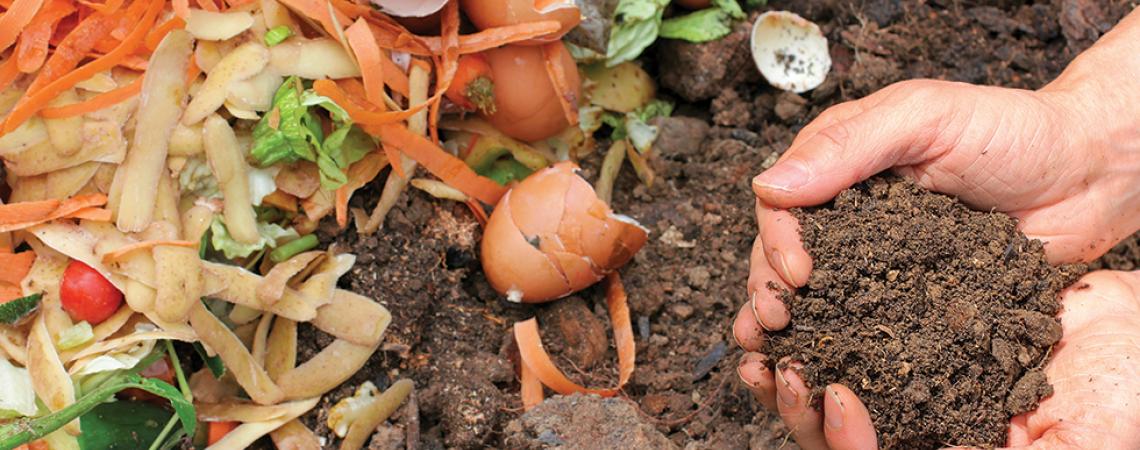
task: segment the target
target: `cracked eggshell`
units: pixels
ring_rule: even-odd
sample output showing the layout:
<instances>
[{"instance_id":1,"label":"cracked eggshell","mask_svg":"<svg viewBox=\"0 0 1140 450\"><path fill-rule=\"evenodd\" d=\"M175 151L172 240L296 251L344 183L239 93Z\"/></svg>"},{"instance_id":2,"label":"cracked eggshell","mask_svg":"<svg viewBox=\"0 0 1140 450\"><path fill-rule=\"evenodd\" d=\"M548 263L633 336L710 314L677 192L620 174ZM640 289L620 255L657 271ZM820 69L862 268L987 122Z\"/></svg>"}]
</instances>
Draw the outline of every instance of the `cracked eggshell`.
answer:
<instances>
[{"instance_id":1,"label":"cracked eggshell","mask_svg":"<svg viewBox=\"0 0 1140 450\"><path fill-rule=\"evenodd\" d=\"M498 203L485 228L481 254L484 271L492 287L513 301L539 303L563 297L592 285L629 261L648 239L648 231L627 217L617 215L598 198L589 183L578 174L578 166L569 162L562 162L535 173L514 187Z\"/></svg>"},{"instance_id":2,"label":"cracked eggshell","mask_svg":"<svg viewBox=\"0 0 1140 450\"><path fill-rule=\"evenodd\" d=\"M431 16L440 10L449 0L372 0L372 3L379 7L381 11L391 16L400 17L424 17Z\"/></svg>"},{"instance_id":3,"label":"cracked eggshell","mask_svg":"<svg viewBox=\"0 0 1140 450\"><path fill-rule=\"evenodd\" d=\"M801 93L812 89L823 83L831 66L827 40L817 25L793 13L782 11L772 11L760 15L753 26L751 37L751 52L758 69L771 85L783 90Z\"/></svg>"}]
</instances>

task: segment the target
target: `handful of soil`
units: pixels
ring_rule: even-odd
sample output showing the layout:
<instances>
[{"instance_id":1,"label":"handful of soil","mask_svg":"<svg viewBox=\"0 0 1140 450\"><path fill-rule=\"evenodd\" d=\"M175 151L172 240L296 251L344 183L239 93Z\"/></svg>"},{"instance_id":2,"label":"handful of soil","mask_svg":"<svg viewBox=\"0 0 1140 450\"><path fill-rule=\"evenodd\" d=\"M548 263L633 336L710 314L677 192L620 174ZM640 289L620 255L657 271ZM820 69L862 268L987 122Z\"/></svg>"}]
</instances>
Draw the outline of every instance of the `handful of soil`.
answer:
<instances>
[{"instance_id":1,"label":"handful of soil","mask_svg":"<svg viewBox=\"0 0 1140 450\"><path fill-rule=\"evenodd\" d=\"M844 383L867 404L883 449L925 449L953 445L989 447L1005 444L1010 417L1034 409L1039 400L1053 392L1042 369L1061 333L1058 292L1083 272L1083 266L1052 267L1046 262L1041 241L1029 240L1016 229L1016 221L1004 214L973 211L948 196L931 193L900 177L878 176L843 192L829 205L791 211L800 221L803 242L815 265L807 286L782 295L793 319L786 329L772 334L767 352L776 362L785 357L804 363L800 374L820 400L822 388L831 383Z\"/></svg>"}]
</instances>

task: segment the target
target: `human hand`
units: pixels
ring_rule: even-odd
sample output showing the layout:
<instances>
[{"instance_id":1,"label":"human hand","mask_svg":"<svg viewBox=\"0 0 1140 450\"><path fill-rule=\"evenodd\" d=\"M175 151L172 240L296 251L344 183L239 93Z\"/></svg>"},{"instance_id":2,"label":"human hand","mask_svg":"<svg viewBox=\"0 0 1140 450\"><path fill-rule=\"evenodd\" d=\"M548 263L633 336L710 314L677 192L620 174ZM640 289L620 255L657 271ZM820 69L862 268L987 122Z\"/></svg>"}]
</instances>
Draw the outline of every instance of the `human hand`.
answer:
<instances>
[{"instance_id":1,"label":"human hand","mask_svg":"<svg viewBox=\"0 0 1140 450\"><path fill-rule=\"evenodd\" d=\"M1133 381L1140 375L1140 272L1121 272L1101 271L1087 275L1062 294L1062 340L1053 347L1053 356L1045 370L1054 391L1053 395L1043 400L1035 411L1016 416L1011 421L1007 444L1011 449L1028 450L1140 448L1140 386ZM809 391L794 371L786 369L774 377L762 355L748 352L737 371L749 388L766 407L777 409L803 449L861 450L876 448L875 436L867 410L849 389L836 385L827 387L822 414L808 405Z\"/></svg>"}]
</instances>

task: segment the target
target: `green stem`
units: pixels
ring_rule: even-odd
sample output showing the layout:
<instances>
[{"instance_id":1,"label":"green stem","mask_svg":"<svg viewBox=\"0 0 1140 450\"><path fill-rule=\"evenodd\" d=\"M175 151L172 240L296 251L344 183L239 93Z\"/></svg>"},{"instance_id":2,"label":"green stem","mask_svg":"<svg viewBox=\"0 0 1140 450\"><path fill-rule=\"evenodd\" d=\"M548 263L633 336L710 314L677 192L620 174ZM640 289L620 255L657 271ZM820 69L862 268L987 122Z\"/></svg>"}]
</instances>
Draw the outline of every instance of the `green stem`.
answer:
<instances>
[{"instance_id":1,"label":"green stem","mask_svg":"<svg viewBox=\"0 0 1140 450\"><path fill-rule=\"evenodd\" d=\"M157 450L162 447L163 443L166 441L168 436L179 419L177 414L173 414L165 426L148 449L151 450Z\"/></svg>"},{"instance_id":2,"label":"green stem","mask_svg":"<svg viewBox=\"0 0 1140 450\"><path fill-rule=\"evenodd\" d=\"M168 354L175 372L177 382L182 393L186 400L192 402L193 400L193 395L180 364L180 362L171 340L165 340Z\"/></svg>"},{"instance_id":3,"label":"green stem","mask_svg":"<svg viewBox=\"0 0 1140 450\"><path fill-rule=\"evenodd\" d=\"M123 389L132 388L145 388L137 376L132 376L126 381L105 384L96 388L78 400L72 405L60 410L38 418L22 418L0 427L0 448L12 448L45 436L85 414Z\"/></svg>"},{"instance_id":4,"label":"green stem","mask_svg":"<svg viewBox=\"0 0 1140 450\"><path fill-rule=\"evenodd\" d=\"M315 248L320 243L314 234L310 234L284 244L270 252L270 258L273 262L278 263L285 261L302 252Z\"/></svg>"}]
</instances>

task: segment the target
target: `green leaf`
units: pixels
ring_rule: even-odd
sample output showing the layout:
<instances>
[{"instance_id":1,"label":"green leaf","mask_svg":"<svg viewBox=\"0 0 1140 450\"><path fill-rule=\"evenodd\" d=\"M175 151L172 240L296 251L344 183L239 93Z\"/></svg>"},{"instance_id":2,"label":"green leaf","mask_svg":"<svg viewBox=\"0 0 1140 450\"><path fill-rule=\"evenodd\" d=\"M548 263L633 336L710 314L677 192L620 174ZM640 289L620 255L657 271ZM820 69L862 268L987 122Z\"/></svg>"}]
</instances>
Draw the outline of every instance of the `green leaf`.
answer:
<instances>
[{"instance_id":1,"label":"green leaf","mask_svg":"<svg viewBox=\"0 0 1140 450\"><path fill-rule=\"evenodd\" d=\"M712 0L712 4L716 7L727 13L734 19L744 19L746 15L736 0Z\"/></svg>"},{"instance_id":2,"label":"green leaf","mask_svg":"<svg viewBox=\"0 0 1140 450\"><path fill-rule=\"evenodd\" d=\"M267 31L264 38L266 45L271 47L279 44L293 35L292 29L285 25L281 25L274 27Z\"/></svg>"},{"instance_id":3,"label":"green leaf","mask_svg":"<svg viewBox=\"0 0 1140 450\"><path fill-rule=\"evenodd\" d=\"M302 159L312 161L317 160L314 148L320 145L323 138L320 127L320 120L301 101L303 89L300 79L294 76L287 79L275 94L272 108L265 113L254 128L251 155L262 167L281 162L291 163Z\"/></svg>"},{"instance_id":4,"label":"green leaf","mask_svg":"<svg viewBox=\"0 0 1140 450\"><path fill-rule=\"evenodd\" d=\"M226 367L219 356L210 357L201 343L194 342L194 347L196 351L203 360L215 379L219 379L225 375L226 371Z\"/></svg>"},{"instance_id":5,"label":"green leaf","mask_svg":"<svg viewBox=\"0 0 1140 450\"><path fill-rule=\"evenodd\" d=\"M682 16L671 18L662 23L660 29L660 37L674 39L679 39L697 43L715 40L723 37L731 33L732 29L730 25L732 17L729 12L719 8L708 8Z\"/></svg>"},{"instance_id":6,"label":"green leaf","mask_svg":"<svg viewBox=\"0 0 1140 450\"><path fill-rule=\"evenodd\" d=\"M330 191L335 190L347 182L347 177L345 172L350 165L360 160L369 152L376 148L376 143L370 136L357 127L349 125L345 125L331 133L325 140L317 161L321 176L322 187Z\"/></svg>"},{"instance_id":7,"label":"green leaf","mask_svg":"<svg viewBox=\"0 0 1140 450\"><path fill-rule=\"evenodd\" d=\"M14 324L35 311L39 305L42 297L42 293L38 293L13 300L0 304L0 323L9 324Z\"/></svg>"},{"instance_id":8,"label":"green leaf","mask_svg":"<svg viewBox=\"0 0 1140 450\"><path fill-rule=\"evenodd\" d=\"M493 162L489 168L481 174L493 180L501 185L506 185L511 181L524 179L534 171L512 158L505 158Z\"/></svg>"},{"instance_id":9,"label":"green leaf","mask_svg":"<svg viewBox=\"0 0 1140 450\"><path fill-rule=\"evenodd\" d=\"M0 448L11 448L42 437L89 412L112 397L116 393L129 388L141 389L169 400L187 434L192 435L197 426L196 415L192 404L184 398L176 388L160 380L142 378L132 370L108 380L86 394L70 406L37 418L22 418L0 426ZM155 359L149 358L138 365L144 367Z\"/></svg>"},{"instance_id":10,"label":"green leaf","mask_svg":"<svg viewBox=\"0 0 1140 450\"><path fill-rule=\"evenodd\" d=\"M615 9L614 25L611 29L606 55L607 65L612 67L624 62L637 58L641 52L656 40L664 11L670 0L621 0Z\"/></svg>"},{"instance_id":11,"label":"green leaf","mask_svg":"<svg viewBox=\"0 0 1140 450\"><path fill-rule=\"evenodd\" d=\"M300 235L291 228L285 228L275 223L258 222L256 225L261 239L253 243L244 243L236 241L229 233L221 217L215 217L210 227L211 240L212 248L221 252L229 259L243 258L266 248L272 248L277 246L277 241L286 238L296 238Z\"/></svg>"},{"instance_id":12,"label":"green leaf","mask_svg":"<svg viewBox=\"0 0 1140 450\"><path fill-rule=\"evenodd\" d=\"M640 120L647 122L656 117L669 117L672 113L674 109L674 104L668 101L659 99L654 99L633 112Z\"/></svg>"},{"instance_id":13,"label":"green leaf","mask_svg":"<svg viewBox=\"0 0 1140 450\"><path fill-rule=\"evenodd\" d=\"M767 5L767 0L746 0L746 6L749 8L757 8L762 7Z\"/></svg>"},{"instance_id":14,"label":"green leaf","mask_svg":"<svg viewBox=\"0 0 1140 450\"><path fill-rule=\"evenodd\" d=\"M79 419L82 433L79 437L80 450L123 450L147 448L159 435L163 427L174 414L165 408L151 403L128 401L118 401L99 405Z\"/></svg>"}]
</instances>

